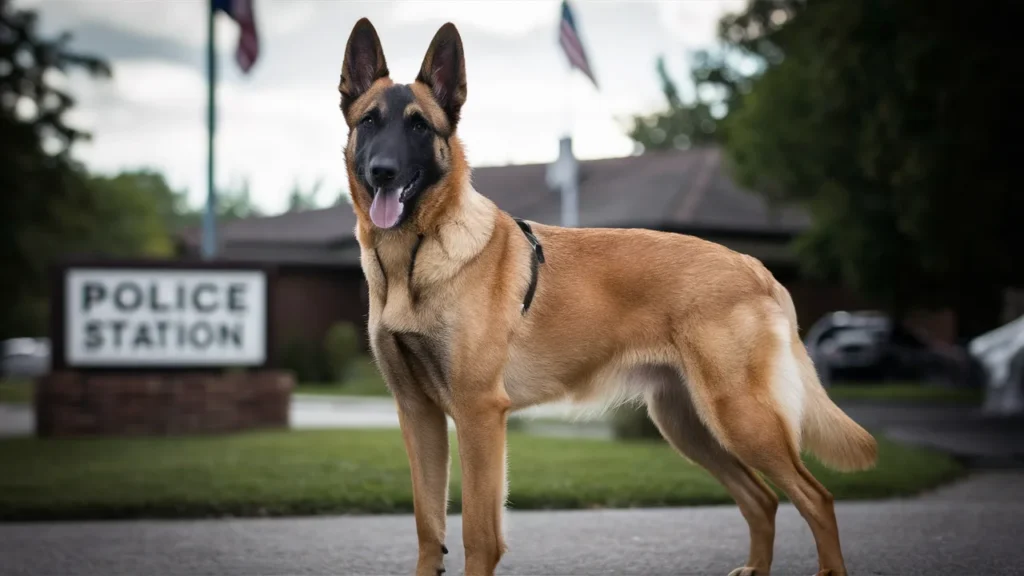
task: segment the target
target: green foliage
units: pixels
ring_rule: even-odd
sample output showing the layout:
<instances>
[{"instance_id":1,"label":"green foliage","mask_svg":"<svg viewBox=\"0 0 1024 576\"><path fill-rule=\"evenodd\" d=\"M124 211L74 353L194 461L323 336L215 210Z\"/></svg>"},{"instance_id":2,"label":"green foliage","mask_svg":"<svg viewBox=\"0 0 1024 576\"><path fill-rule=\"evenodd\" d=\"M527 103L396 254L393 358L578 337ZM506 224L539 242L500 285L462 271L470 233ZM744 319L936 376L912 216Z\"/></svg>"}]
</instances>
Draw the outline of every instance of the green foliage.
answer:
<instances>
[{"instance_id":1,"label":"green foliage","mask_svg":"<svg viewBox=\"0 0 1024 576\"><path fill-rule=\"evenodd\" d=\"M8 1L0 1L0 191L0 265L4 278L0 285L0 338L44 334L49 266L57 256L86 237L92 226L82 218L93 208L82 171L71 161L69 152L74 143L88 136L65 122L65 117L76 101L54 81L73 69L83 69L95 76L109 76L110 70L102 60L69 51L70 36L65 34L55 38L43 38L38 33L37 16L33 11L14 9Z\"/></svg>"},{"instance_id":2,"label":"green foliage","mask_svg":"<svg viewBox=\"0 0 1024 576\"><path fill-rule=\"evenodd\" d=\"M785 57L769 64L738 111L731 116L728 146L738 180L774 200L802 202L814 216L814 228L797 246L809 271L837 278L899 315L911 306L947 306L957 311L965 337L990 327L997 321L1002 286L1024 283L1024 253L1009 247L1018 245L1023 196L1011 189L1009 167L1002 147L1015 140L1005 116L1014 109L1004 84L1005 72L1014 68L1009 51L988 39L1012 37L1010 6L998 2L981 11L965 11L921 0L893 4L870 0L809 4L775 32L772 41Z\"/></svg>"},{"instance_id":3,"label":"green foliage","mask_svg":"<svg viewBox=\"0 0 1024 576\"><path fill-rule=\"evenodd\" d=\"M248 178L243 178L240 184L223 187L217 190L217 217L219 221L226 221L263 216L262 212L256 207L251 198L250 183ZM202 211L197 211L196 216L196 224L200 223Z\"/></svg>"},{"instance_id":4,"label":"green foliage","mask_svg":"<svg viewBox=\"0 0 1024 576\"><path fill-rule=\"evenodd\" d=\"M332 369L323 347L312 341L301 338L296 338L289 341L281 350L280 362L283 369L292 371L299 382L324 382L332 379Z\"/></svg>"},{"instance_id":5,"label":"green foliage","mask_svg":"<svg viewBox=\"0 0 1024 576\"><path fill-rule=\"evenodd\" d=\"M358 332L355 325L350 322L339 322L332 325L326 335L324 345L327 360L329 364L334 381L341 383L346 381L350 376L353 363L360 354L360 345Z\"/></svg>"},{"instance_id":6,"label":"green foliage","mask_svg":"<svg viewBox=\"0 0 1024 576\"><path fill-rule=\"evenodd\" d=\"M984 398L984 390L979 388L960 388L932 385L920 382L851 383L843 382L829 386L828 393L833 400L867 400L880 403L891 402L912 402L916 404L947 404L980 405Z\"/></svg>"},{"instance_id":7,"label":"green foliage","mask_svg":"<svg viewBox=\"0 0 1024 576\"><path fill-rule=\"evenodd\" d=\"M633 116L628 135L646 150L687 149L691 147L726 142L729 137L729 114L742 106L745 95L750 92L754 80L768 65L781 62L783 55L776 38L785 25L805 4L799 0L751 0L744 12L725 16L720 23L721 45L689 54L690 72L688 80L694 91L694 98L683 98L677 83L666 70L664 56L657 59L656 68L668 108L653 114Z\"/></svg>"},{"instance_id":8,"label":"green foliage","mask_svg":"<svg viewBox=\"0 0 1024 576\"><path fill-rule=\"evenodd\" d=\"M252 202L250 184L248 178L244 178L239 182L233 182L228 185L218 188L216 202L216 216L219 223L252 217L264 216L263 212ZM172 233L191 228L195 229L201 226L205 210L205 204L200 207L193 207L188 205L184 193L178 195L172 219L173 225L170 229Z\"/></svg>"},{"instance_id":9,"label":"green foliage","mask_svg":"<svg viewBox=\"0 0 1024 576\"><path fill-rule=\"evenodd\" d=\"M173 255L174 248L171 235L179 225L180 214L184 211L184 195L171 190L161 175L151 171L141 170L121 173L115 176L92 176L88 180L93 206L91 215L92 230L85 244L91 252L113 256L169 257Z\"/></svg>"},{"instance_id":10,"label":"green foliage","mask_svg":"<svg viewBox=\"0 0 1024 576\"><path fill-rule=\"evenodd\" d=\"M662 435L649 416L645 405L626 404L616 409L611 420L613 433L616 438L623 440L646 440L653 439L662 440Z\"/></svg>"},{"instance_id":11,"label":"green foliage","mask_svg":"<svg viewBox=\"0 0 1024 576\"><path fill-rule=\"evenodd\" d=\"M377 365L369 355L359 354L350 365L344 382L320 382L300 381L294 391L295 394L301 394L325 396L367 396L390 397L390 392Z\"/></svg>"},{"instance_id":12,"label":"green foliage","mask_svg":"<svg viewBox=\"0 0 1024 576\"><path fill-rule=\"evenodd\" d=\"M308 191L304 190L297 180L294 184L292 190L289 195L289 203L288 212L300 212L315 209L319 207L318 197L321 191L323 182L323 178L319 178Z\"/></svg>"},{"instance_id":13,"label":"green foliage","mask_svg":"<svg viewBox=\"0 0 1024 576\"><path fill-rule=\"evenodd\" d=\"M667 73L663 57L657 60L657 70L662 82L662 89L668 103L668 109L653 114L634 116L628 135L646 151L677 149L687 149L691 147L717 141L720 137L718 120L714 111L719 103L700 100L688 103L684 102L680 96L676 83Z\"/></svg>"}]
</instances>

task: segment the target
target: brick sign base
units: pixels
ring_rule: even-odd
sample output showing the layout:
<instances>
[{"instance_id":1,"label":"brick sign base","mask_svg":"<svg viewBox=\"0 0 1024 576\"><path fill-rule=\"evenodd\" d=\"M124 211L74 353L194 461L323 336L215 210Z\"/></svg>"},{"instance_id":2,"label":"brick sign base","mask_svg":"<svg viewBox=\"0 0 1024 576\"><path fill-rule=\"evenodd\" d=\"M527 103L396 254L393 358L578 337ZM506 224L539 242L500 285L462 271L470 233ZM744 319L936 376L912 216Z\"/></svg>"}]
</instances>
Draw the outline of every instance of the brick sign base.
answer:
<instances>
[{"instance_id":1,"label":"brick sign base","mask_svg":"<svg viewBox=\"0 0 1024 576\"><path fill-rule=\"evenodd\" d=\"M101 435L138 436L202 434L233 432L251 429L288 427L290 400L295 381L291 372L269 370L251 370L244 372L207 373L198 372L132 373L108 373L65 371L54 372L37 381L35 402L36 434L41 437Z\"/></svg>"}]
</instances>

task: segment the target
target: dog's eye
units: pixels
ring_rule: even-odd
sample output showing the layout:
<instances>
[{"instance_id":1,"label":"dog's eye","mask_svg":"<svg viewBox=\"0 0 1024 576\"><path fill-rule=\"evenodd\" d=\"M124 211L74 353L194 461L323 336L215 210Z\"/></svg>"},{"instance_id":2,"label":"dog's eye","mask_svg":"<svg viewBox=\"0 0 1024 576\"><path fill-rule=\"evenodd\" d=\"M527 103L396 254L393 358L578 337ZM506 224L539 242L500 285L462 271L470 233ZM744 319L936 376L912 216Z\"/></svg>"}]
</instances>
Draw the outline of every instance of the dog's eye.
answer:
<instances>
[{"instance_id":1,"label":"dog's eye","mask_svg":"<svg viewBox=\"0 0 1024 576\"><path fill-rule=\"evenodd\" d=\"M360 121L360 125L364 127L371 127L376 123L372 114L366 114Z\"/></svg>"},{"instance_id":2,"label":"dog's eye","mask_svg":"<svg viewBox=\"0 0 1024 576\"><path fill-rule=\"evenodd\" d=\"M415 132L420 133L425 133L429 128L426 122L421 118L418 117L413 119L412 124L412 128Z\"/></svg>"}]
</instances>

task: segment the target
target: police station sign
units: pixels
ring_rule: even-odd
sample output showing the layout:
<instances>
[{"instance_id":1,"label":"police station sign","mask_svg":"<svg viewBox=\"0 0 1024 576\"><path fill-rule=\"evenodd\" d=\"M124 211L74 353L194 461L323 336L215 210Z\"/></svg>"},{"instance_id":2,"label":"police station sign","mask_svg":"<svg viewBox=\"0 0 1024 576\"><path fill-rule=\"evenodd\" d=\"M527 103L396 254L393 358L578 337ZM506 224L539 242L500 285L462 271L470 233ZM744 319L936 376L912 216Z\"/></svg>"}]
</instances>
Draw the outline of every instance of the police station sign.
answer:
<instances>
[{"instance_id":1,"label":"police station sign","mask_svg":"<svg viewBox=\"0 0 1024 576\"><path fill-rule=\"evenodd\" d=\"M267 363L268 279L265 271L257 269L107 267L68 266L63 272L63 357L68 367L167 367L176 368L199 367L258 366Z\"/></svg>"}]
</instances>

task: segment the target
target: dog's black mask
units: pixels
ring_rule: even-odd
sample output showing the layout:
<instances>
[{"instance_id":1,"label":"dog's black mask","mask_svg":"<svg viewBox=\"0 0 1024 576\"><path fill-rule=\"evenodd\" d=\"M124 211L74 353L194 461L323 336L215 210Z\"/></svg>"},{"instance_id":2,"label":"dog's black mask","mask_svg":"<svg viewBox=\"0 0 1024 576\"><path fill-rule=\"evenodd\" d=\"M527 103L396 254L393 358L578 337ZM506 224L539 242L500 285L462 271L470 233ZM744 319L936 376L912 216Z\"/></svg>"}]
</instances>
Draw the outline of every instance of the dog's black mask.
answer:
<instances>
[{"instance_id":1,"label":"dog's black mask","mask_svg":"<svg viewBox=\"0 0 1024 576\"><path fill-rule=\"evenodd\" d=\"M376 226L383 229L398 228L413 212L421 194L439 181L442 175L435 156L435 139L440 137L435 130L419 112L406 112L415 101L412 90L406 85L393 85L382 94L378 105L372 107L358 120L356 137L355 162L358 178L369 192L372 202L370 212L371 218Z\"/></svg>"}]
</instances>

